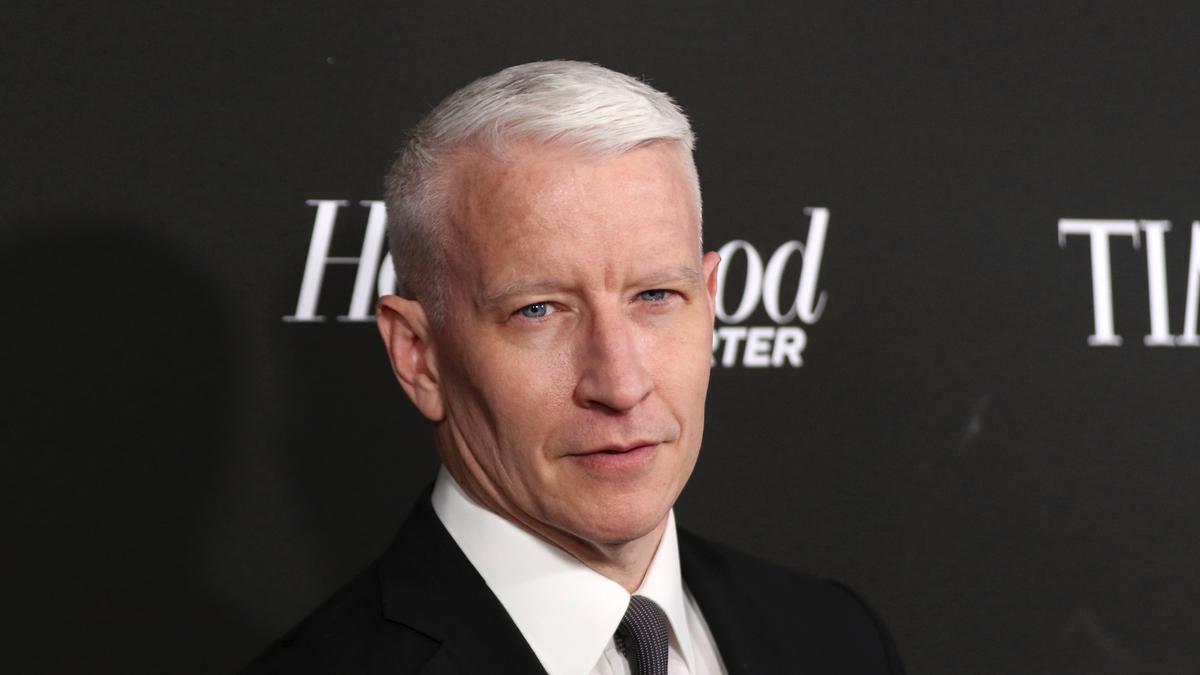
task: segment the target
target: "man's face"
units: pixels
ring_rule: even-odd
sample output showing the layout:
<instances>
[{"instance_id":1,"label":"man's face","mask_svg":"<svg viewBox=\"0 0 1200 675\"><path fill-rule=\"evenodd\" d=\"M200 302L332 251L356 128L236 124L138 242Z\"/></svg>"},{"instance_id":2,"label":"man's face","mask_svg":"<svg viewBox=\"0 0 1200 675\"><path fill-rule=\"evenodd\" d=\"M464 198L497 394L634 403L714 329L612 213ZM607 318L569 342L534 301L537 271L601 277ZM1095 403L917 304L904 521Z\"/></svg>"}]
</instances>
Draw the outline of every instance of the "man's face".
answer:
<instances>
[{"instance_id":1,"label":"man's face","mask_svg":"<svg viewBox=\"0 0 1200 675\"><path fill-rule=\"evenodd\" d=\"M582 159L570 152L542 147L523 148L505 162L477 155L458 158L453 186L453 226L448 239L445 320L435 331L433 344L445 417L438 431L439 452L470 494L537 531L562 533L598 544L620 544L645 536L663 521L691 473L701 444L713 325L716 254L700 258L699 215L689 178L675 147L651 145L605 161Z\"/></svg>"}]
</instances>

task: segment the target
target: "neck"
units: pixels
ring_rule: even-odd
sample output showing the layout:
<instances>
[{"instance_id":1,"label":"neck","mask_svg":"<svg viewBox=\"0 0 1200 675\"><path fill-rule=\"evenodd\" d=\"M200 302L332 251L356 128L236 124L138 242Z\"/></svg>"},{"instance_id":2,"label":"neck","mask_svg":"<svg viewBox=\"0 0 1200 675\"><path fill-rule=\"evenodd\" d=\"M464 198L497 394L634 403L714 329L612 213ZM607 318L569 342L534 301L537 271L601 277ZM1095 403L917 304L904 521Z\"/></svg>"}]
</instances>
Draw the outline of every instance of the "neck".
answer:
<instances>
[{"instance_id":1,"label":"neck","mask_svg":"<svg viewBox=\"0 0 1200 675\"><path fill-rule=\"evenodd\" d=\"M532 517L520 509L486 482L476 479L478 466L471 466L460 452L439 452L444 466L462 489L475 503L568 553L593 570L619 584L631 594L639 588L647 572L669 523L669 514L648 533L633 540L615 543L593 541Z\"/></svg>"},{"instance_id":2,"label":"neck","mask_svg":"<svg viewBox=\"0 0 1200 675\"><path fill-rule=\"evenodd\" d=\"M650 533L636 540L616 545L597 544L578 539L581 544L573 546L569 536L566 541L553 539L541 533L535 533L566 551L594 570L619 584L627 591L632 594L639 588L652 561L668 525L668 518L664 518Z\"/></svg>"}]
</instances>

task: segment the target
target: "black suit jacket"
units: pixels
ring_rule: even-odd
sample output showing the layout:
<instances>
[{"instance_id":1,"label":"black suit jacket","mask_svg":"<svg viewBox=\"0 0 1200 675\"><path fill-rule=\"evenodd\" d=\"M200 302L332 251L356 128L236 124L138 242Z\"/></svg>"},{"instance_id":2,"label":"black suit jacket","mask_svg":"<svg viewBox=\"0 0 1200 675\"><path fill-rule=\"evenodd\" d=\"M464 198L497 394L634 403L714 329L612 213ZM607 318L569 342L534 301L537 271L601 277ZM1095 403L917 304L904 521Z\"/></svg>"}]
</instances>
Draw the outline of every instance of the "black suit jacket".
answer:
<instances>
[{"instance_id":1,"label":"black suit jacket","mask_svg":"<svg viewBox=\"0 0 1200 675\"><path fill-rule=\"evenodd\" d=\"M546 672L495 595L458 547L434 513L427 489L383 556L332 597L242 672L255 675L280 673L426 675L487 673L542 674ZM846 587L772 565L682 531L678 532L682 574L708 624L729 674L883 675L904 673L887 629L867 605Z\"/></svg>"}]
</instances>

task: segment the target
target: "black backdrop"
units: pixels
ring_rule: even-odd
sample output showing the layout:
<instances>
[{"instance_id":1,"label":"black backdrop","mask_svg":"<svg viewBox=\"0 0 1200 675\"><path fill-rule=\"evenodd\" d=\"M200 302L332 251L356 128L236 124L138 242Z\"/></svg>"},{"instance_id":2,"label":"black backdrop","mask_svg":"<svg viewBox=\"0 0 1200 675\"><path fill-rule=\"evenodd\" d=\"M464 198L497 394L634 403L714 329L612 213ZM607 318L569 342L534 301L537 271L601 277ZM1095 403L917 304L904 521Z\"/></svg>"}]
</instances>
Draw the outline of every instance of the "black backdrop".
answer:
<instances>
[{"instance_id":1,"label":"black backdrop","mask_svg":"<svg viewBox=\"0 0 1200 675\"><path fill-rule=\"evenodd\" d=\"M427 428L393 381L372 322L335 321L347 310L356 267L329 265L317 310L326 322L284 322L294 314L317 210L307 200L344 199L329 254L358 256L368 211L405 129L442 97L476 77L530 59L580 58L643 77L677 98L695 122L709 247L744 239L766 259L787 240L807 241L810 206L829 209L828 231L816 286L828 299L819 320L784 322L806 332L802 366L747 368L740 352L727 368L717 347L702 460L677 509L682 525L761 556L851 583L888 619L912 673L1194 673L1200 671L1200 465L1195 385L1200 348L1150 346L1151 228L1136 219L1171 220L1163 254L1170 335L1184 333L1192 221L1200 219L1200 5L1108 2L723 3L147 2L64 3L8 1L0 11L2 416L0 462L0 668L9 673L223 673L239 667L379 552L436 465ZM1122 346L1095 346L1090 237L1058 233L1061 218L1126 219L1140 236L1110 236L1113 313ZM732 313L750 263L740 252L730 267L726 304ZM785 304L799 276L799 255L783 275ZM741 326L776 327L761 305Z\"/></svg>"}]
</instances>

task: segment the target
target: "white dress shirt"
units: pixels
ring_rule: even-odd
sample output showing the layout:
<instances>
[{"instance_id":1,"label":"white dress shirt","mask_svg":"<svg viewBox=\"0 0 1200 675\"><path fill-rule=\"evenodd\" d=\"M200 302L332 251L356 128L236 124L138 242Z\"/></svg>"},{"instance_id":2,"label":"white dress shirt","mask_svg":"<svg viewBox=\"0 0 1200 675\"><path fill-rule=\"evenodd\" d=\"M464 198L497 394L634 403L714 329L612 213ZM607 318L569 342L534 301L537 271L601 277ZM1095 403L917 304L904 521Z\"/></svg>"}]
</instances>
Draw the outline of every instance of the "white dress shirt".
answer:
<instances>
[{"instance_id":1,"label":"white dress shirt","mask_svg":"<svg viewBox=\"0 0 1200 675\"><path fill-rule=\"evenodd\" d=\"M631 675L628 663L615 646L613 636L629 603L630 595L621 585L594 571L569 554L473 502L443 466L432 493L433 508L446 529L500 601L549 675ZM682 583L674 516L671 510L665 532L637 594L655 600L669 618L669 675L725 675L725 670L710 631L696 603Z\"/></svg>"}]
</instances>

